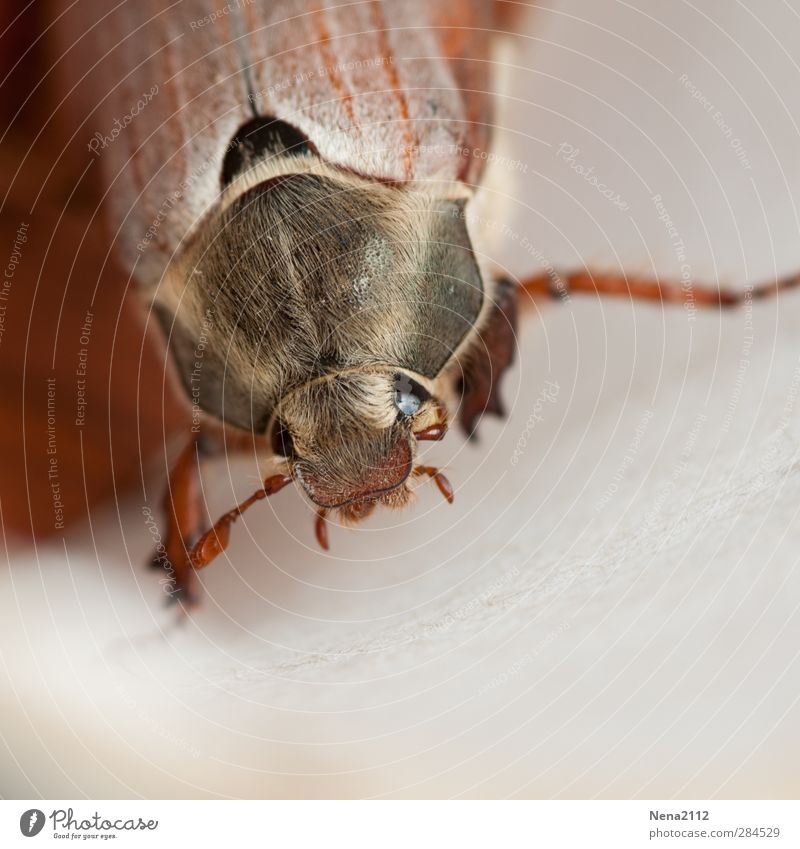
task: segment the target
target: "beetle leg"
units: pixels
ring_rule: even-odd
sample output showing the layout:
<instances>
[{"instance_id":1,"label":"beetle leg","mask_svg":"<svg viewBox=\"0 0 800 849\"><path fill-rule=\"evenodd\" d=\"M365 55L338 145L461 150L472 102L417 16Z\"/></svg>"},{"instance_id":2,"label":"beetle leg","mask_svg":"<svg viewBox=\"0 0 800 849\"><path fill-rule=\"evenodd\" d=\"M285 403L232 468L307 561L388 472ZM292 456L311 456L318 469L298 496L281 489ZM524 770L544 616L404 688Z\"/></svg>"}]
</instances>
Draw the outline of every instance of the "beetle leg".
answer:
<instances>
[{"instance_id":1,"label":"beetle leg","mask_svg":"<svg viewBox=\"0 0 800 849\"><path fill-rule=\"evenodd\" d=\"M329 544L326 520L326 518L328 511L326 508L320 508L317 513L315 524L315 532L317 541L323 550L329 550Z\"/></svg>"},{"instance_id":2,"label":"beetle leg","mask_svg":"<svg viewBox=\"0 0 800 849\"><path fill-rule=\"evenodd\" d=\"M152 560L152 567L163 569L169 576L165 583L171 600L189 604L196 602L196 582L189 558L189 548L199 532L202 516L199 480L199 459L204 452L203 441L193 437L184 449L171 471L163 503L163 509L167 523L163 549L158 550Z\"/></svg>"},{"instance_id":3,"label":"beetle leg","mask_svg":"<svg viewBox=\"0 0 800 849\"><path fill-rule=\"evenodd\" d=\"M420 475L425 474L432 478L436 484L439 490L448 503L452 504L454 500L454 493L452 485L444 474L435 467L427 466L417 466L414 470L414 475Z\"/></svg>"},{"instance_id":4,"label":"beetle leg","mask_svg":"<svg viewBox=\"0 0 800 849\"><path fill-rule=\"evenodd\" d=\"M208 565L221 553L226 549L230 538L230 527L247 509L258 501L276 493L292 482L291 476L278 474L265 479L262 487L244 501L218 519L213 526L200 537L189 552L188 559L191 568L198 570Z\"/></svg>"},{"instance_id":5,"label":"beetle leg","mask_svg":"<svg viewBox=\"0 0 800 849\"><path fill-rule=\"evenodd\" d=\"M773 296L784 290L800 286L800 274L791 275L768 283L737 291L630 276L578 271L565 274L555 272L536 275L524 280L517 286L508 279L500 278L496 284L493 305L485 324L479 331L466 357L459 389L462 395L458 418L468 436L474 436L478 421L484 412L502 416L504 412L498 391L500 378L514 359L518 293L520 289L532 296L543 294L556 299L564 299L572 293L592 293L683 304L687 306L708 307L734 306L747 300Z\"/></svg>"},{"instance_id":6,"label":"beetle leg","mask_svg":"<svg viewBox=\"0 0 800 849\"><path fill-rule=\"evenodd\" d=\"M465 360L459 387L462 396L459 412L459 421L468 436L473 437L478 421L485 411L503 417L505 413L499 397L499 383L502 376L513 360L516 345L515 340L517 313L518 287L510 280L501 277L496 283L492 308L484 326L479 329Z\"/></svg>"},{"instance_id":7,"label":"beetle leg","mask_svg":"<svg viewBox=\"0 0 800 849\"><path fill-rule=\"evenodd\" d=\"M631 276L578 271L566 274L539 274L522 281L521 288L532 296L543 294L556 299L563 299L571 294L582 292L674 303L682 303L688 306L713 307L733 306L742 303L748 298L762 298L776 295L779 291L800 285L800 275L791 275L769 283L736 291L721 289L711 286L694 286L691 282L681 283Z\"/></svg>"}]
</instances>

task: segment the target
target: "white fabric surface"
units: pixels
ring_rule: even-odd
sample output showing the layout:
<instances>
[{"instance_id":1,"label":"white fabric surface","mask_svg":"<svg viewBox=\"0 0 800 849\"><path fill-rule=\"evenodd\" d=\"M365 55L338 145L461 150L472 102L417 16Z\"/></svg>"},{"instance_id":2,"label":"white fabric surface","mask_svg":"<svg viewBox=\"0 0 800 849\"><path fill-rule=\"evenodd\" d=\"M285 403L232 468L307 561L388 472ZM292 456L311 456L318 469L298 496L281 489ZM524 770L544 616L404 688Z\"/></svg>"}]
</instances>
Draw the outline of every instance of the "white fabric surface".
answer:
<instances>
[{"instance_id":1,"label":"white fabric surface","mask_svg":"<svg viewBox=\"0 0 800 849\"><path fill-rule=\"evenodd\" d=\"M0 732L0 794L7 796L278 796L797 797L800 753L800 575L797 544L800 485L800 294L728 312L700 311L692 322L684 309L582 297L529 310L520 329L520 358L504 387L510 418L485 422L475 447L454 434L429 454L446 466L457 493L451 507L427 484L413 510L379 514L354 531L331 526L331 553L315 549L309 507L289 489L236 525L229 554L204 573L206 604L181 625L162 605L156 576L141 566L152 543L138 502L112 505L92 517L91 533L10 554L11 565L0 574ZM534 14L520 53L502 53L509 87L500 104L498 161L483 208L487 254L521 274L542 265L525 240L556 266L624 267L680 277L681 262L652 197L658 193L682 237L694 277L736 285L800 267L797 212L800 18L788 5L638 2L564 0ZM205 486L211 515L252 489L252 468L241 462L209 468ZM557 153L565 142L630 208L612 204ZM714 115L719 111L746 153L749 170Z\"/></svg>"}]
</instances>

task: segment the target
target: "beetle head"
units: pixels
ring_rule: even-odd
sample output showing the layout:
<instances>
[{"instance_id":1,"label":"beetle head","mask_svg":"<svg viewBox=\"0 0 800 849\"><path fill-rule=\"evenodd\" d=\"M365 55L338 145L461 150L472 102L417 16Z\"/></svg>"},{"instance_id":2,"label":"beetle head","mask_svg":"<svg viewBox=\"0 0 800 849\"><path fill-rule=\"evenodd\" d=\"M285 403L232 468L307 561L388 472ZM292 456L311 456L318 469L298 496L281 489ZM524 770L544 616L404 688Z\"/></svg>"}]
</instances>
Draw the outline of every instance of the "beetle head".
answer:
<instances>
[{"instance_id":1,"label":"beetle head","mask_svg":"<svg viewBox=\"0 0 800 849\"><path fill-rule=\"evenodd\" d=\"M339 509L344 519L357 520L367 515L378 502L401 507L410 497L408 482L414 470L417 439L439 439L447 429L443 404L434 398L419 376L385 367L344 371L311 381L286 395L280 402L270 430L273 451L285 460L293 477L299 482L311 500L321 508Z\"/></svg>"},{"instance_id":2,"label":"beetle head","mask_svg":"<svg viewBox=\"0 0 800 849\"><path fill-rule=\"evenodd\" d=\"M410 496L409 478L416 473L430 474L449 501L452 495L441 472L414 465L417 439L439 439L445 432L445 407L435 396L451 395L457 352L467 347L484 307L483 281L467 228L465 186L434 182L402 187L366 179L310 158L263 160L227 185L221 200L172 264L154 302L179 374L196 411L253 434L268 436L290 473L322 511L338 509L344 519L361 519L378 503L400 507Z\"/></svg>"}]
</instances>

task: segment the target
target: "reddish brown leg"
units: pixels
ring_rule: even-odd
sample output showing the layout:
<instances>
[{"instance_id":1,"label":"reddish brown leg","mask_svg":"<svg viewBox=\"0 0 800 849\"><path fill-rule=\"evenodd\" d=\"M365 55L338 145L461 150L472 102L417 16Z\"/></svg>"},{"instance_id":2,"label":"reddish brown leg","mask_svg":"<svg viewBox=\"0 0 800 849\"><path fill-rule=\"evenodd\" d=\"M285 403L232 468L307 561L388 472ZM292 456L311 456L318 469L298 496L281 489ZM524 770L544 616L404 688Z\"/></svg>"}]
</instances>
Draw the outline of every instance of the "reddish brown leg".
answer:
<instances>
[{"instance_id":1,"label":"reddish brown leg","mask_svg":"<svg viewBox=\"0 0 800 849\"><path fill-rule=\"evenodd\" d=\"M230 527L242 513L259 500L277 493L293 480L290 476L278 474L267 478L261 488L239 505L226 513L218 519L214 526L203 534L196 543L189 554L190 563L193 568L198 570L208 565L227 547L230 537Z\"/></svg>"},{"instance_id":2,"label":"reddish brown leg","mask_svg":"<svg viewBox=\"0 0 800 849\"><path fill-rule=\"evenodd\" d=\"M326 508L320 508L317 513L315 525L315 533L317 541L323 550L329 550L329 543L326 519L328 511Z\"/></svg>"},{"instance_id":3,"label":"reddish brown leg","mask_svg":"<svg viewBox=\"0 0 800 849\"><path fill-rule=\"evenodd\" d=\"M420 475L425 474L432 478L436 484L439 490L448 503L452 504L454 500L454 492L451 484L444 474L435 467L427 466L417 466L414 470L414 475Z\"/></svg>"},{"instance_id":4,"label":"reddish brown leg","mask_svg":"<svg viewBox=\"0 0 800 849\"><path fill-rule=\"evenodd\" d=\"M514 359L518 289L512 281L504 278L497 281L492 308L485 324L479 331L465 359L463 375L459 386L462 396L458 419L468 436L473 437L478 421L484 412L501 416L505 415L499 396L499 380Z\"/></svg>"},{"instance_id":5,"label":"reddish brown leg","mask_svg":"<svg viewBox=\"0 0 800 849\"><path fill-rule=\"evenodd\" d=\"M193 437L181 454L170 473L167 490L164 497L163 508L167 523L163 549L158 550L152 560L153 567L163 569L166 575L163 583L171 601L179 601L189 605L196 601L196 581L189 557L189 547L197 536L202 519L199 479L199 467L200 442Z\"/></svg>"},{"instance_id":6,"label":"reddish brown leg","mask_svg":"<svg viewBox=\"0 0 800 849\"><path fill-rule=\"evenodd\" d=\"M740 291L720 290L712 286L698 287L689 282L682 285L675 282L629 276L578 271L566 274L553 273L537 275L522 281L521 288L532 295L542 294L562 300L571 293L587 292L602 295L613 295L706 307L732 306L743 302L748 298L760 298L773 296L782 290L800 285L800 275L793 275L779 280Z\"/></svg>"}]
</instances>

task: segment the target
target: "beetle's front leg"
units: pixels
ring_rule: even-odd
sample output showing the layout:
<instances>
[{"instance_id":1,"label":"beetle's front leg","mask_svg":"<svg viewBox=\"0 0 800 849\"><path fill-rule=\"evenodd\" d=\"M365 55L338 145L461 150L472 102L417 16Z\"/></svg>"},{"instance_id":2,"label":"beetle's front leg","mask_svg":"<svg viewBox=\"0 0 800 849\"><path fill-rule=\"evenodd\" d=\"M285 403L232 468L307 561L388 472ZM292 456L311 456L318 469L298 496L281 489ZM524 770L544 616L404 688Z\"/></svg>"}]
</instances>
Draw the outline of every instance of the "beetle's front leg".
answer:
<instances>
[{"instance_id":1,"label":"beetle's front leg","mask_svg":"<svg viewBox=\"0 0 800 849\"><path fill-rule=\"evenodd\" d=\"M486 320L475 336L464 363L462 375L458 387L461 394L459 421L468 436L473 437L478 421L485 411L503 417L504 409L499 396L499 383L503 374L513 361L516 344L518 286L506 278L501 278L495 284L491 308Z\"/></svg>"},{"instance_id":2,"label":"beetle's front leg","mask_svg":"<svg viewBox=\"0 0 800 849\"><path fill-rule=\"evenodd\" d=\"M203 516L200 487L199 469L200 459L207 451L206 442L203 437L194 434L171 470L163 503L163 509L167 524L163 547L158 549L152 560L152 566L165 572L163 584L171 601L190 606L198 601L196 572L191 563L189 554L193 545L200 533Z\"/></svg>"}]
</instances>

